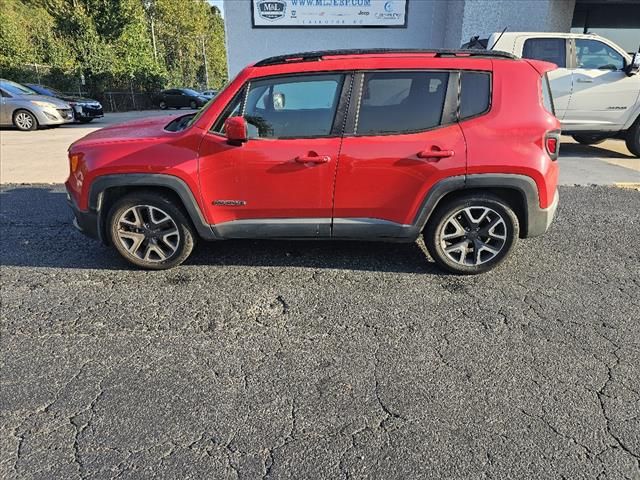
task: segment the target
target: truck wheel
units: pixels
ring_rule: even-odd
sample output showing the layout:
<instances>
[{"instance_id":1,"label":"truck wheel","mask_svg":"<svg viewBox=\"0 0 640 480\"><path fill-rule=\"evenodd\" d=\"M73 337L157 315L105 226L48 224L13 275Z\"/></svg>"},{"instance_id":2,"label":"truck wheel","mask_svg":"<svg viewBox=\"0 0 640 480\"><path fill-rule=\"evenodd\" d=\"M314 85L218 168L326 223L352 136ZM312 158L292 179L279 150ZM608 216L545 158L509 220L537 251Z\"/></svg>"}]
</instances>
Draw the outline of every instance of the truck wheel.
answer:
<instances>
[{"instance_id":1,"label":"truck wheel","mask_svg":"<svg viewBox=\"0 0 640 480\"><path fill-rule=\"evenodd\" d=\"M636 157L640 157L640 116L629 129L626 133L625 143L630 152Z\"/></svg>"},{"instance_id":2,"label":"truck wheel","mask_svg":"<svg viewBox=\"0 0 640 480\"><path fill-rule=\"evenodd\" d=\"M38 129L38 122L35 116L30 112L26 110L17 110L13 115L13 123L15 127L22 131L32 131Z\"/></svg>"},{"instance_id":3,"label":"truck wheel","mask_svg":"<svg viewBox=\"0 0 640 480\"><path fill-rule=\"evenodd\" d=\"M181 210L167 196L150 192L140 192L124 196L111 209L108 218L108 230L112 244L127 261L141 268L156 270L169 269L182 263L188 258L195 244L195 235L189 221Z\"/></svg>"},{"instance_id":4,"label":"truck wheel","mask_svg":"<svg viewBox=\"0 0 640 480\"><path fill-rule=\"evenodd\" d=\"M601 143L607 138L595 135L584 135L578 134L571 137L577 142L583 145L596 145Z\"/></svg>"},{"instance_id":5,"label":"truck wheel","mask_svg":"<svg viewBox=\"0 0 640 480\"><path fill-rule=\"evenodd\" d=\"M490 194L473 194L453 199L440 206L431 217L423 234L429 254L440 267L457 274L477 274L489 271L506 259L515 244L519 235L519 222L514 212L504 201Z\"/></svg>"}]
</instances>

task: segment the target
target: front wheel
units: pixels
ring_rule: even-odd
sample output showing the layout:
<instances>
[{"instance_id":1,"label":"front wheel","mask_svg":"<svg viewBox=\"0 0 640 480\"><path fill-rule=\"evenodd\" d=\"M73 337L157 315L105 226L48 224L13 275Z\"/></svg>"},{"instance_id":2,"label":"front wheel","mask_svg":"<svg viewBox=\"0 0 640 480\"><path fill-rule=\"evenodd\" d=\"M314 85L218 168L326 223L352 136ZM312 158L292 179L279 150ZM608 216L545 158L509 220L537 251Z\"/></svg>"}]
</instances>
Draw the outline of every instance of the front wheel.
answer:
<instances>
[{"instance_id":1,"label":"front wheel","mask_svg":"<svg viewBox=\"0 0 640 480\"><path fill-rule=\"evenodd\" d=\"M160 109L162 110L166 110L168 107L167 103L165 101L161 101L159 104Z\"/></svg>"},{"instance_id":2,"label":"front wheel","mask_svg":"<svg viewBox=\"0 0 640 480\"><path fill-rule=\"evenodd\" d=\"M603 136L595 135L578 134L571 136L575 141L583 145L596 145L601 143L605 141L607 137L601 137Z\"/></svg>"},{"instance_id":3,"label":"front wheel","mask_svg":"<svg viewBox=\"0 0 640 480\"><path fill-rule=\"evenodd\" d=\"M190 104L190 108L193 109L197 109L198 107L197 103L195 101L191 101Z\"/></svg>"},{"instance_id":4,"label":"front wheel","mask_svg":"<svg viewBox=\"0 0 640 480\"><path fill-rule=\"evenodd\" d=\"M93 121L95 119L93 118L81 117L83 118L78 118L78 122L82 124L87 124Z\"/></svg>"},{"instance_id":5,"label":"front wheel","mask_svg":"<svg viewBox=\"0 0 640 480\"><path fill-rule=\"evenodd\" d=\"M26 110L17 110L13 116L13 123L15 127L22 131L32 131L38 129L38 122L35 116L30 112Z\"/></svg>"},{"instance_id":6,"label":"front wheel","mask_svg":"<svg viewBox=\"0 0 640 480\"><path fill-rule=\"evenodd\" d=\"M112 245L126 260L134 265L145 269L160 270L168 269L181 264L188 258L195 244L195 235L188 219L169 197L151 192L141 192L128 195L120 199L111 209L108 219L108 228Z\"/></svg>"},{"instance_id":7,"label":"front wheel","mask_svg":"<svg viewBox=\"0 0 640 480\"><path fill-rule=\"evenodd\" d=\"M457 274L477 274L489 271L504 261L515 244L519 235L519 221L513 210L503 201L497 197L487 194L476 194L457 198L447 202L439 207L430 220L423 234L429 254L440 267Z\"/></svg>"},{"instance_id":8,"label":"front wheel","mask_svg":"<svg viewBox=\"0 0 640 480\"><path fill-rule=\"evenodd\" d=\"M628 131L627 130L625 141L627 147L632 154L637 157L640 157L640 116L634 123Z\"/></svg>"}]
</instances>

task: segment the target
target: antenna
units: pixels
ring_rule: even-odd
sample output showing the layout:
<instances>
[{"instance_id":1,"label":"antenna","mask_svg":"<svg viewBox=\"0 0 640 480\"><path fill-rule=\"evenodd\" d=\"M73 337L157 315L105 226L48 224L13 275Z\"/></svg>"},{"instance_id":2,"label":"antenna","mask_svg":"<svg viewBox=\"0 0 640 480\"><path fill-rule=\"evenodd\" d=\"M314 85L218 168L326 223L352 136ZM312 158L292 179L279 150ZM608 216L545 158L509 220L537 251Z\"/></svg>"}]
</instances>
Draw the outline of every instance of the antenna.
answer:
<instances>
[{"instance_id":1,"label":"antenna","mask_svg":"<svg viewBox=\"0 0 640 480\"><path fill-rule=\"evenodd\" d=\"M506 31L508 27L505 27L496 40L490 48L486 48L489 50L492 50L499 41L503 35Z\"/></svg>"}]
</instances>

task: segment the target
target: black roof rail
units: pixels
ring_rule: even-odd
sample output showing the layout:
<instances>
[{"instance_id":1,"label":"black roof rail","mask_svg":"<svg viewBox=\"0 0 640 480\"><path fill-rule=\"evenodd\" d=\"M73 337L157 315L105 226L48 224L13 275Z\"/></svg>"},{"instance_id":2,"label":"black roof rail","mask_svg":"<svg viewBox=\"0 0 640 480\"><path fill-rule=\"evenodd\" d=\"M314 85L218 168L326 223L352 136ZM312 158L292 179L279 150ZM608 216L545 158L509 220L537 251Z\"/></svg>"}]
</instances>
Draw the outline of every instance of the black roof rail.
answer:
<instances>
[{"instance_id":1,"label":"black roof rail","mask_svg":"<svg viewBox=\"0 0 640 480\"><path fill-rule=\"evenodd\" d=\"M378 48L374 49L348 49L304 52L275 56L264 59L253 65L258 67L288 63L300 62L321 61L323 57L347 55L378 54L434 54L435 57L453 57L457 56L472 57L480 57L517 59L519 58L509 53L495 50L442 49L393 49Z\"/></svg>"}]
</instances>

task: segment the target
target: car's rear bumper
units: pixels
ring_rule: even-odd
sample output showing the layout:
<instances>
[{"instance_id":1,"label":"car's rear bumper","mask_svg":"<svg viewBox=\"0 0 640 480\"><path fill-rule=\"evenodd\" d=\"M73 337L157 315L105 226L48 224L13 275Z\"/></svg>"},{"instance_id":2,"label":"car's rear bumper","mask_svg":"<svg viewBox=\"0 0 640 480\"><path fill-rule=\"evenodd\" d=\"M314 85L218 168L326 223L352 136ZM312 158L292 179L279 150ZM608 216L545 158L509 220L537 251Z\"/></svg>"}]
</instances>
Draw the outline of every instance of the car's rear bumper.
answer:
<instances>
[{"instance_id":1,"label":"car's rear bumper","mask_svg":"<svg viewBox=\"0 0 640 480\"><path fill-rule=\"evenodd\" d=\"M547 232L555 217L559 201L559 194L557 189L556 189L553 200L550 206L546 208L534 207L529 210L528 220L527 237L532 237L539 236Z\"/></svg>"},{"instance_id":2,"label":"car's rear bumper","mask_svg":"<svg viewBox=\"0 0 640 480\"><path fill-rule=\"evenodd\" d=\"M67 191L67 202L74 215L74 219L73 223L74 227L87 236L96 239L100 239L98 224L98 216L97 212L89 211L91 210L85 211L81 210L77 205L72 195Z\"/></svg>"}]
</instances>

